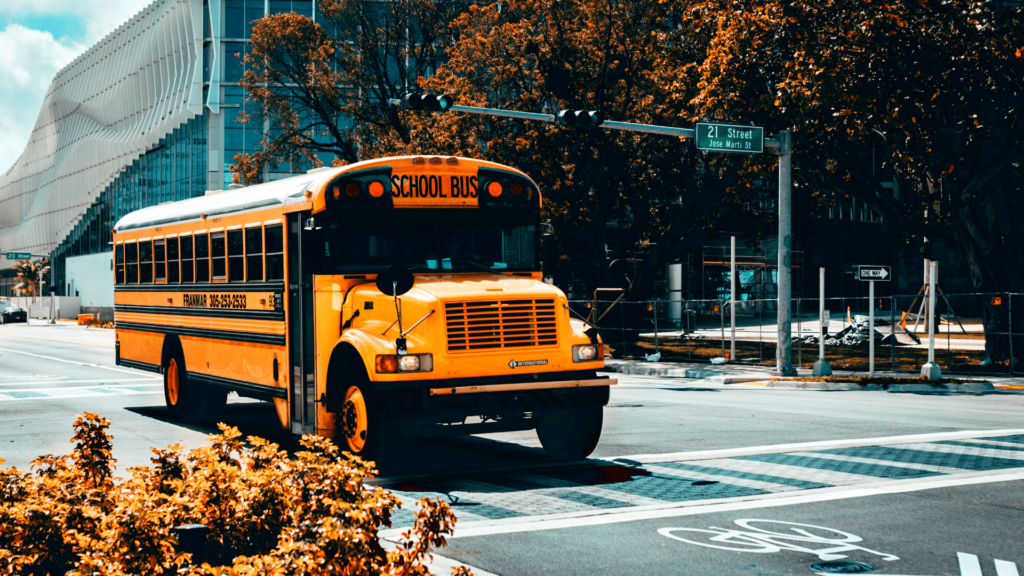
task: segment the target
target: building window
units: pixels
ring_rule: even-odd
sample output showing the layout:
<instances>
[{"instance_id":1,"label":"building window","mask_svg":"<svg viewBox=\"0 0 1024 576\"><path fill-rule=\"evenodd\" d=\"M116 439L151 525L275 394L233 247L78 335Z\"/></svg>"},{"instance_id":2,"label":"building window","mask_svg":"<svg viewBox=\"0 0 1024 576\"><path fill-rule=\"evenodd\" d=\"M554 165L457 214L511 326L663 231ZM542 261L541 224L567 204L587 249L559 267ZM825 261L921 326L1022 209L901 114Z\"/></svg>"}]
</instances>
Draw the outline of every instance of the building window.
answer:
<instances>
[{"instance_id":1,"label":"building window","mask_svg":"<svg viewBox=\"0 0 1024 576\"><path fill-rule=\"evenodd\" d=\"M245 242L246 264L247 272L246 276L248 281L255 282L263 281L263 240L262 236L263 232L262 227L258 226L255 226L245 229Z\"/></svg>"},{"instance_id":2,"label":"building window","mask_svg":"<svg viewBox=\"0 0 1024 576\"><path fill-rule=\"evenodd\" d=\"M139 249L139 283L153 283L153 254L152 241L144 241L138 243Z\"/></svg>"},{"instance_id":3,"label":"building window","mask_svg":"<svg viewBox=\"0 0 1024 576\"><path fill-rule=\"evenodd\" d=\"M266 276L267 280L284 280L283 247L283 227L279 223L278 225L266 226L265 231L266 257Z\"/></svg>"},{"instance_id":4,"label":"building window","mask_svg":"<svg viewBox=\"0 0 1024 576\"><path fill-rule=\"evenodd\" d=\"M244 64L243 59L249 47L249 43L229 42L223 43L224 49L224 82L237 82L242 79L244 70Z\"/></svg>"},{"instance_id":5,"label":"building window","mask_svg":"<svg viewBox=\"0 0 1024 576\"><path fill-rule=\"evenodd\" d=\"M209 236L206 234L199 234L195 236L195 256L196 276L195 281L198 283L210 282Z\"/></svg>"},{"instance_id":6,"label":"building window","mask_svg":"<svg viewBox=\"0 0 1024 576\"><path fill-rule=\"evenodd\" d=\"M154 262L155 282L166 282L166 259L165 240L162 239L154 241Z\"/></svg>"},{"instance_id":7,"label":"building window","mask_svg":"<svg viewBox=\"0 0 1024 576\"><path fill-rule=\"evenodd\" d=\"M226 264L225 259L226 255L225 236L224 232L216 232L211 234L211 241L210 248L212 276L212 280L226 280Z\"/></svg>"},{"instance_id":8,"label":"building window","mask_svg":"<svg viewBox=\"0 0 1024 576\"><path fill-rule=\"evenodd\" d=\"M241 229L227 231L228 265L228 279L233 282L238 281L244 281L245 277L244 268L245 259L243 245L243 233Z\"/></svg>"},{"instance_id":9,"label":"building window","mask_svg":"<svg viewBox=\"0 0 1024 576\"><path fill-rule=\"evenodd\" d=\"M117 245L115 249L115 284L124 284L124 274L125 270L124 259L124 245Z\"/></svg>"}]
</instances>

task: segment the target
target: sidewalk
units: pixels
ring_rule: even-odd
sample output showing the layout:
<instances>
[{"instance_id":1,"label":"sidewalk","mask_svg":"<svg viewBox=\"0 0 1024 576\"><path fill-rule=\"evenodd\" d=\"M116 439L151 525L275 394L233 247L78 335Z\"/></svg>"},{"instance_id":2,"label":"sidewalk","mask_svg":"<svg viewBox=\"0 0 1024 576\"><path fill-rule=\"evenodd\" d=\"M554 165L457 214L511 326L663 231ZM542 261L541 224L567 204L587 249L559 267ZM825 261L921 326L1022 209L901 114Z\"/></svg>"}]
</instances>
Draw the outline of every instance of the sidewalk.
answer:
<instances>
[{"instance_id":1,"label":"sidewalk","mask_svg":"<svg viewBox=\"0 0 1024 576\"><path fill-rule=\"evenodd\" d=\"M641 360L605 359L605 371L632 375L680 378L706 379L710 382L724 384L751 384L773 388L832 390L879 390L908 392L921 391L972 392L1000 389L1009 390L1024 390L1024 377L989 376L979 377L976 382L959 385L933 385L916 383L904 385L865 385L853 383L825 383L790 381L772 381L771 367L728 363L719 365L691 362L648 362ZM903 378L917 377L917 374L905 372L876 371L875 376ZM866 372L837 370L833 369L833 376L865 376ZM804 378L813 376L811 369L797 368L797 377Z\"/></svg>"}]
</instances>

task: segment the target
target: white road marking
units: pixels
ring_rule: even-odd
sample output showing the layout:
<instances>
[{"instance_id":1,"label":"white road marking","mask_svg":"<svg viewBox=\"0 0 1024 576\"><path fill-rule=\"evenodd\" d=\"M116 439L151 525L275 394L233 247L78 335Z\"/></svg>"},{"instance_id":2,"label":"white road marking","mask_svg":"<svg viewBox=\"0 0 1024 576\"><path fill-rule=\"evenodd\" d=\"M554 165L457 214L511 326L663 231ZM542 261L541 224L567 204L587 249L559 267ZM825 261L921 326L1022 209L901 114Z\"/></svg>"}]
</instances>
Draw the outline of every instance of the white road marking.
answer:
<instances>
[{"instance_id":1,"label":"white road marking","mask_svg":"<svg viewBox=\"0 0 1024 576\"><path fill-rule=\"evenodd\" d=\"M969 442L973 444L982 444L987 446L1013 448L1019 450L1024 450L1024 443L1017 443L983 439L967 439L963 442Z\"/></svg>"},{"instance_id":2,"label":"white road marking","mask_svg":"<svg viewBox=\"0 0 1024 576\"><path fill-rule=\"evenodd\" d=\"M453 538L550 530L703 514L794 505L927 490L949 487L1024 480L1024 467L992 472L970 472L954 475L901 480L888 480L853 486L841 486L806 490L799 493L777 493L731 498L712 501L696 501L676 502L650 506L611 509L530 517L522 517L461 524ZM387 538L400 536L402 529L380 531L381 536Z\"/></svg>"},{"instance_id":3,"label":"white road marking","mask_svg":"<svg viewBox=\"0 0 1024 576\"><path fill-rule=\"evenodd\" d=\"M815 555L821 560L827 561L848 558L839 552L863 551L880 556L883 561L898 561L899 557L862 547L855 544L864 541L861 537L840 530L813 525L774 520L740 519L733 522L747 531L715 527L708 529L686 528L660 528L658 533L669 538L694 545L723 550L752 553L775 553L784 550L808 553ZM714 535L705 542L697 541L677 536L674 532L694 532ZM790 532L775 532L750 525L754 523L781 524L789 527ZM810 548L796 543L809 544L824 544L825 548ZM827 536L813 533L817 531L831 533ZM839 538L829 537L839 534Z\"/></svg>"},{"instance_id":4,"label":"white road marking","mask_svg":"<svg viewBox=\"0 0 1024 576\"><path fill-rule=\"evenodd\" d=\"M599 485L584 485L562 479L530 474L511 475L509 477L547 486L553 489L562 489L622 502L624 506L635 506L659 504L664 501L639 495L604 488Z\"/></svg>"},{"instance_id":5,"label":"white road marking","mask_svg":"<svg viewBox=\"0 0 1024 576\"><path fill-rule=\"evenodd\" d=\"M65 363L97 368L136 375L138 375L139 371L124 369L103 365L78 362L47 356L40 355L12 349L0 348L0 351L24 355Z\"/></svg>"},{"instance_id":6,"label":"white road marking","mask_svg":"<svg viewBox=\"0 0 1024 576\"><path fill-rule=\"evenodd\" d=\"M994 562L998 576L1019 576L1016 563L999 559L995 559Z\"/></svg>"},{"instance_id":7,"label":"white road marking","mask_svg":"<svg viewBox=\"0 0 1024 576\"><path fill-rule=\"evenodd\" d=\"M976 555L959 552L957 554L962 576L983 576L979 560Z\"/></svg>"},{"instance_id":8,"label":"white road marking","mask_svg":"<svg viewBox=\"0 0 1024 576\"><path fill-rule=\"evenodd\" d=\"M745 479L730 476L718 475L694 471L687 469L680 469L651 465L647 465L644 469L657 474L707 481L712 481L750 488L764 491L779 492L798 490L802 487L792 485Z\"/></svg>"},{"instance_id":9,"label":"white road marking","mask_svg":"<svg viewBox=\"0 0 1024 576\"><path fill-rule=\"evenodd\" d=\"M975 438L1024 434L1024 429L1004 429L1002 430L984 430L932 433L912 435L845 440L819 441L766 446L659 454L646 454L607 458L609 460L626 461L638 463L652 463L730 458L742 456L786 453L798 451L815 451L829 449L860 447L889 446L899 444L910 444L948 440L965 440Z\"/></svg>"},{"instance_id":10,"label":"white road marking","mask_svg":"<svg viewBox=\"0 0 1024 576\"><path fill-rule=\"evenodd\" d=\"M817 452L798 452L791 455L828 459L830 460L887 466L912 469L916 469L945 474L953 474L963 472L961 468L912 463L902 462L897 462L886 460L858 457Z\"/></svg>"},{"instance_id":11,"label":"white road marking","mask_svg":"<svg viewBox=\"0 0 1024 576\"><path fill-rule=\"evenodd\" d=\"M73 384L71 383L89 383L112 382L111 378L103 379L79 380L67 380L52 378L54 379L43 379L32 381L12 383L0 383L0 386L6 387L9 386L27 386L36 383ZM114 382L119 383L126 382L151 381L162 380L158 375L150 378L131 378L125 379L117 378Z\"/></svg>"},{"instance_id":12,"label":"white road marking","mask_svg":"<svg viewBox=\"0 0 1024 576\"><path fill-rule=\"evenodd\" d=\"M983 446L973 447L960 445L938 444L931 444L923 443L921 444L910 444L902 446L900 448L922 451L980 457L987 457L1009 459L1024 460L1024 449L1013 450L1004 448L998 448L990 446Z\"/></svg>"},{"instance_id":13,"label":"white road marking","mask_svg":"<svg viewBox=\"0 0 1024 576\"><path fill-rule=\"evenodd\" d=\"M766 462L755 460L733 459L719 459L721 460L702 461L701 465L745 473L773 476L830 485L848 485L859 484L872 481L877 478L872 476L786 464Z\"/></svg>"},{"instance_id":14,"label":"white road marking","mask_svg":"<svg viewBox=\"0 0 1024 576\"><path fill-rule=\"evenodd\" d=\"M0 393L0 402L60 400L75 398L142 395L163 394L163 383L155 384L114 385L89 387L15 390L7 390ZM14 394L24 392L41 395L34 395L26 397L19 397ZM153 391L143 390L138 388L153 388Z\"/></svg>"}]
</instances>

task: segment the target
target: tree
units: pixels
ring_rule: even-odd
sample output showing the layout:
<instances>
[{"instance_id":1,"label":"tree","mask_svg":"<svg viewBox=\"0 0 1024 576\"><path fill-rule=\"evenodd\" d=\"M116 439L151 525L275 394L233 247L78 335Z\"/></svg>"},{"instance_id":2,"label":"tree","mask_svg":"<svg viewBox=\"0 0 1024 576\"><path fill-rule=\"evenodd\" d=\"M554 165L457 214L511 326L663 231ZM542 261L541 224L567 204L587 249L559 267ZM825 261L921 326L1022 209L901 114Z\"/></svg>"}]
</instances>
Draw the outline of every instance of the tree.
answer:
<instances>
[{"instance_id":1,"label":"tree","mask_svg":"<svg viewBox=\"0 0 1024 576\"><path fill-rule=\"evenodd\" d=\"M459 0L322 0L317 3L317 22L292 12L269 16L258 21L252 32L252 51L243 58L246 68L241 84L248 92L247 113L240 116L242 122L266 127L260 152L236 155L231 169L238 180L248 183L262 182L267 172L284 163L294 169L322 164L319 155L333 155L339 165L355 162L367 157L364 149L386 141L389 148L411 144L410 130L398 112L388 105L388 100L414 88L418 77L429 75L437 67L441 42L449 31L448 24L466 5Z\"/></svg>"},{"instance_id":2,"label":"tree","mask_svg":"<svg viewBox=\"0 0 1024 576\"><path fill-rule=\"evenodd\" d=\"M49 258L44 258L34 263L28 260L22 260L18 261L11 267L15 270L18 283L13 288L16 294L24 296L26 295L31 296L42 295L42 288L48 283L40 278L48 277L50 271Z\"/></svg>"},{"instance_id":3,"label":"tree","mask_svg":"<svg viewBox=\"0 0 1024 576\"><path fill-rule=\"evenodd\" d=\"M681 109L695 107L702 115L753 115L773 118L794 130L796 177L802 199L824 205L843 197L856 197L884 216L891 239L909 249L923 237L949 240L964 258L975 289L985 292L1019 292L1024 286L1024 247L1011 240L1024 233L1024 197L1020 196L1024 143L1020 127L1024 104L1020 78L1024 76L1024 11L990 2L914 0L889 0L879 2L696 0L684 12L684 26L707 47L706 57L684 67L689 85L697 85L697 94L682 85L675 95ZM1009 315L988 304L985 321L986 333L1008 332ZM898 177L910 194L898 201L882 184L881 172ZM985 344L991 359L1008 359L1007 339L989 337Z\"/></svg>"}]
</instances>

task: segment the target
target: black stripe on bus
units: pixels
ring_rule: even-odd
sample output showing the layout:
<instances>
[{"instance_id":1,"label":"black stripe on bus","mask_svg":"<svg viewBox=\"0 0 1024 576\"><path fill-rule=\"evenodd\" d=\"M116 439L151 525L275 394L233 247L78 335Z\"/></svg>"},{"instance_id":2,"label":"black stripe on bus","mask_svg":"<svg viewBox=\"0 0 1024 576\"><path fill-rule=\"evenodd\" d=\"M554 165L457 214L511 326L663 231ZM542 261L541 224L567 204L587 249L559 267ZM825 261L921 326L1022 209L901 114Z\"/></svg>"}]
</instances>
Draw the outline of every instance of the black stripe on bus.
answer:
<instances>
[{"instance_id":1,"label":"black stripe on bus","mask_svg":"<svg viewBox=\"0 0 1024 576\"><path fill-rule=\"evenodd\" d=\"M198 328L123 322L115 322L115 328L121 329L180 335L219 340L257 343L284 346L286 342L285 335L264 334L245 332L214 330Z\"/></svg>"},{"instance_id":2,"label":"black stripe on bus","mask_svg":"<svg viewBox=\"0 0 1024 576\"><path fill-rule=\"evenodd\" d=\"M222 309L162 306L115 305L115 312L188 316L262 320L277 321L283 321L285 317L284 311L268 310Z\"/></svg>"},{"instance_id":3,"label":"black stripe on bus","mask_svg":"<svg viewBox=\"0 0 1024 576\"><path fill-rule=\"evenodd\" d=\"M161 367L158 365L121 358L119 361L118 365L151 372L161 373Z\"/></svg>"},{"instance_id":4,"label":"black stripe on bus","mask_svg":"<svg viewBox=\"0 0 1024 576\"><path fill-rule=\"evenodd\" d=\"M273 398L287 398L287 390L282 388L229 379L217 376L189 372L187 377L198 382L227 389L236 391L250 395Z\"/></svg>"},{"instance_id":5,"label":"black stripe on bus","mask_svg":"<svg viewBox=\"0 0 1024 576\"><path fill-rule=\"evenodd\" d=\"M206 283L144 284L121 284L115 285L115 292L240 292L254 292L283 291L285 286L284 282L224 282L222 283Z\"/></svg>"}]
</instances>

